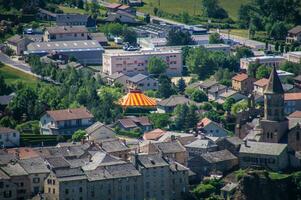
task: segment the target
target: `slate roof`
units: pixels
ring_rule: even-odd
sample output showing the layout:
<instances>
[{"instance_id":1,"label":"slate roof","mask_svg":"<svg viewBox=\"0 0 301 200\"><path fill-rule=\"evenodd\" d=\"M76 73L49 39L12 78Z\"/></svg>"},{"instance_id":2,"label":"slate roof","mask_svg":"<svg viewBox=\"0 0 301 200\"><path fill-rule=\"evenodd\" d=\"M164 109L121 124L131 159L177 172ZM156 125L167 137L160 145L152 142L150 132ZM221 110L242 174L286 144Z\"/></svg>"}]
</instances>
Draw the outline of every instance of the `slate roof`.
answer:
<instances>
[{"instance_id":1,"label":"slate roof","mask_svg":"<svg viewBox=\"0 0 301 200\"><path fill-rule=\"evenodd\" d=\"M146 168L161 167L162 167L170 165L164 160L160 154L140 154L138 155L137 156L137 160L139 163L141 165Z\"/></svg>"},{"instance_id":2,"label":"slate roof","mask_svg":"<svg viewBox=\"0 0 301 200\"><path fill-rule=\"evenodd\" d=\"M185 147L196 148L202 149L206 149L214 147L217 147L217 145L213 142L211 140L203 139L198 139L189 144L185 145Z\"/></svg>"},{"instance_id":3,"label":"slate roof","mask_svg":"<svg viewBox=\"0 0 301 200\"><path fill-rule=\"evenodd\" d=\"M137 169L130 163L122 163L124 164L119 164L107 166L99 167L95 170L85 171L85 173L90 181L100 180L107 179L113 179L126 177L130 177L137 176L141 175Z\"/></svg>"},{"instance_id":4,"label":"slate roof","mask_svg":"<svg viewBox=\"0 0 301 200\"><path fill-rule=\"evenodd\" d=\"M63 168L70 167L70 165L64 157L60 156L56 157L52 157L46 158L47 162L49 163L51 167L55 169L58 168Z\"/></svg>"},{"instance_id":5,"label":"slate roof","mask_svg":"<svg viewBox=\"0 0 301 200\"><path fill-rule=\"evenodd\" d=\"M84 107L80 108L70 109L61 110L47 111L47 114L51 117L56 121L72 120L79 119L87 119L95 117L90 113L91 112Z\"/></svg>"},{"instance_id":6,"label":"slate roof","mask_svg":"<svg viewBox=\"0 0 301 200\"><path fill-rule=\"evenodd\" d=\"M193 103L195 102L193 101L192 101L186 97L182 95L172 95L172 96L159 102L158 105L168 107L174 107L178 105Z\"/></svg>"},{"instance_id":7,"label":"slate roof","mask_svg":"<svg viewBox=\"0 0 301 200\"><path fill-rule=\"evenodd\" d=\"M18 161L21 166L23 167L28 174L43 173L50 173L50 171L47 167L46 163L44 161L41 157L36 157L38 158L33 158L21 160Z\"/></svg>"},{"instance_id":8,"label":"slate roof","mask_svg":"<svg viewBox=\"0 0 301 200\"><path fill-rule=\"evenodd\" d=\"M186 167L176 162L172 162L174 163L170 163L169 167L171 171L175 172L180 171L189 171L189 168Z\"/></svg>"},{"instance_id":9,"label":"slate roof","mask_svg":"<svg viewBox=\"0 0 301 200\"><path fill-rule=\"evenodd\" d=\"M270 155L277 156L279 155L287 148L287 144L272 143L258 142L247 141L247 145L242 144L240 148L240 149L239 153L254 154Z\"/></svg>"},{"instance_id":10,"label":"slate roof","mask_svg":"<svg viewBox=\"0 0 301 200\"><path fill-rule=\"evenodd\" d=\"M7 39L7 42L11 44L16 45L23 40L26 40L31 41L26 37L24 37L20 35L15 35Z\"/></svg>"},{"instance_id":11,"label":"slate roof","mask_svg":"<svg viewBox=\"0 0 301 200\"><path fill-rule=\"evenodd\" d=\"M153 143L158 149L164 153L174 153L183 152L187 150L177 141L172 141L170 142L165 142Z\"/></svg>"},{"instance_id":12,"label":"slate roof","mask_svg":"<svg viewBox=\"0 0 301 200\"><path fill-rule=\"evenodd\" d=\"M109 41L108 40L104 33L99 33L99 32L97 33L90 33L89 36L92 40L95 40L101 43L105 43Z\"/></svg>"},{"instance_id":13,"label":"slate roof","mask_svg":"<svg viewBox=\"0 0 301 200\"><path fill-rule=\"evenodd\" d=\"M64 14L57 14L56 17L56 21L60 23L67 22L72 22L70 21L74 22L78 21L79 22L87 22L89 16L85 14L76 14L70 13L66 14L66 13Z\"/></svg>"},{"instance_id":14,"label":"slate roof","mask_svg":"<svg viewBox=\"0 0 301 200\"><path fill-rule=\"evenodd\" d=\"M132 116L128 116L122 119L119 119L118 121L123 127L127 128L131 128L138 127L140 125L144 126L148 126L152 125L149 120L148 117L144 116L138 117Z\"/></svg>"},{"instance_id":15,"label":"slate roof","mask_svg":"<svg viewBox=\"0 0 301 200\"><path fill-rule=\"evenodd\" d=\"M289 30L288 33L295 34L297 34L301 32L301 26L299 25Z\"/></svg>"},{"instance_id":16,"label":"slate roof","mask_svg":"<svg viewBox=\"0 0 301 200\"><path fill-rule=\"evenodd\" d=\"M208 91L209 93L213 93L218 92L227 88L227 86L219 84L217 85L215 85L211 87Z\"/></svg>"},{"instance_id":17,"label":"slate roof","mask_svg":"<svg viewBox=\"0 0 301 200\"><path fill-rule=\"evenodd\" d=\"M96 122L87 128L86 127L85 131L87 135L91 135L93 133L98 132L96 131L102 127L104 127L113 131L111 128L102 123L98 121Z\"/></svg>"},{"instance_id":18,"label":"slate roof","mask_svg":"<svg viewBox=\"0 0 301 200\"><path fill-rule=\"evenodd\" d=\"M226 140L230 143L236 146L237 146L243 143L243 140L238 137L234 136L233 137L229 137L223 138Z\"/></svg>"},{"instance_id":19,"label":"slate roof","mask_svg":"<svg viewBox=\"0 0 301 200\"><path fill-rule=\"evenodd\" d=\"M123 142L118 139L107 139L109 140L105 140L101 142L101 145L102 149L109 153L112 152L125 151L129 150L129 146L128 148Z\"/></svg>"},{"instance_id":20,"label":"slate roof","mask_svg":"<svg viewBox=\"0 0 301 200\"><path fill-rule=\"evenodd\" d=\"M219 151L209 152L201 155L201 157L210 163L216 163L224 161L237 159L237 157L233 155L230 151L226 150L223 150Z\"/></svg>"},{"instance_id":21,"label":"slate roof","mask_svg":"<svg viewBox=\"0 0 301 200\"><path fill-rule=\"evenodd\" d=\"M3 180L8 180L11 178L9 176L5 174L6 173L1 170L0 171L0 181Z\"/></svg>"},{"instance_id":22,"label":"slate roof","mask_svg":"<svg viewBox=\"0 0 301 200\"><path fill-rule=\"evenodd\" d=\"M134 76L129 78L128 81L135 83L137 83L149 77L143 74L138 74Z\"/></svg>"},{"instance_id":23,"label":"slate roof","mask_svg":"<svg viewBox=\"0 0 301 200\"><path fill-rule=\"evenodd\" d=\"M9 176L25 176L29 174L22 168L22 166L18 163L10 163L5 166L2 166L1 169Z\"/></svg>"},{"instance_id":24,"label":"slate roof","mask_svg":"<svg viewBox=\"0 0 301 200\"><path fill-rule=\"evenodd\" d=\"M84 26L55 26L51 27L47 27L46 30L51 34L64 34L81 33L88 33L88 31L86 27Z\"/></svg>"},{"instance_id":25,"label":"slate roof","mask_svg":"<svg viewBox=\"0 0 301 200\"><path fill-rule=\"evenodd\" d=\"M264 93L270 94L277 93L284 93L284 91L282 85L282 84L278 75L275 67L274 66L270 75L268 84L266 88L265 89Z\"/></svg>"},{"instance_id":26,"label":"slate roof","mask_svg":"<svg viewBox=\"0 0 301 200\"><path fill-rule=\"evenodd\" d=\"M215 80L207 80L202 83L200 85L201 88L206 89L215 85L219 83Z\"/></svg>"},{"instance_id":27,"label":"slate roof","mask_svg":"<svg viewBox=\"0 0 301 200\"><path fill-rule=\"evenodd\" d=\"M64 169L59 169L53 170L55 174L58 179L62 179L66 180L75 178L76 179L85 179L86 177L84 173L81 169L82 168L62 168Z\"/></svg>"},{"instance_id":28,"label":"slate roof","mask_svg":"<svg viewBox=\"0 0 301 200\"><path fill-rule=\"evenodd\" d=\"M125 74L117 72L114 73L108 76L108 78L115 80L123 76L127 76Z\"/></svg>"}]
</instances>

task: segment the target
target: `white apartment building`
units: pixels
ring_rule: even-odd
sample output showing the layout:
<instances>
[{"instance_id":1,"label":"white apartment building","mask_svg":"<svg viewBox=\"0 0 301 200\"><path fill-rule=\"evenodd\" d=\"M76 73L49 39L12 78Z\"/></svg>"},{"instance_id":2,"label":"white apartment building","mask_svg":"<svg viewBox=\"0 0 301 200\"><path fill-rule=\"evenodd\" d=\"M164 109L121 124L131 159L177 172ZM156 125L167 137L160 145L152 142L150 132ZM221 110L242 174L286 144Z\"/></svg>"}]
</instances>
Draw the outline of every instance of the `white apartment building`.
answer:
<instances>
[{"instance_id":1,"label":"white apartment building","mask_svg":"<svg viewBox=\"0 0 301 200\"><path fill-rule=\"evenodd\" d=\"M168 67L165 73L169 76L180 76L182 72L182 57L181 50L146 50L136 51L130 52L132 51L114 50L107 50L103 55L103 72L106 74L111 75L117 72L125 74L129 76L133 76L139 74L147 74L147 68L148 60L152 57L159 57L163 59L167 63Z\"/></svg>"},{"instance_id":2,"label":"white apartment building","mask_svg":"<svg viewBox=\"0 0 301 200\"><path fill-rule=\"evenodd\" d=\"M248 70L250 64L254 64L258 62L261 65L280 67L278 66L285 61L285 58L282 56L259 56L261 57L257 57L241 58L240 61L240 68L243 69Z\"/></svg>"},{"instance_id":3,"label":"white apartment building","mask_svg":"<svg viewBox=\"0 0 301 200\"><path fill-rule=\"evenodd\" d=\"M297 51L293 52L289 52L284 55L285 59L290 62L297 63L301 63L301 51Z\"/></svg>"}]
</instances>

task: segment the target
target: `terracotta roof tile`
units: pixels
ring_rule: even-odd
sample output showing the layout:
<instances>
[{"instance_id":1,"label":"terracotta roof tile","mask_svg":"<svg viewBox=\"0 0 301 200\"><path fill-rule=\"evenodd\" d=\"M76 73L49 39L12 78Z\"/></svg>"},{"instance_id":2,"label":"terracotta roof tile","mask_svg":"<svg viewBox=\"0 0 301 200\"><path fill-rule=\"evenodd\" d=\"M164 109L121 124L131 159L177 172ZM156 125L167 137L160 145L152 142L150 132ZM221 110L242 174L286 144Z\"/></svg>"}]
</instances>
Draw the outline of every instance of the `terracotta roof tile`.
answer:
<instances>
[{"instance_id":1,"label":"terracotta roof tile","mask_svg":"<svg viewBox=\"0 0 301 200\"><path fill-rule=\"evenodd\" d=\"M231 78L234 80L239 81L241 81L246 80L248 77L248 75L244 73L239 73L241 74L238 74Z\"/></svg>"},{"instance_id":2,"label":"terracotta roof tile","mask_svg":"<svg viewBox=\"0 0 301 200\"><path fill-rule=\"evenodd\" d=\"M4 127L0 127L0 134L9 133L16 132L16 130L10 128Z\"/></svg>"},{"instance_id":3,"label":"terracotta roof tile","mask_svg":"<svg viewBox=\"0 0 301 200\"><path fill-rule=\"evenodd\" d=\"M301 93L285 93L284 96L284 100L286 101L301 100Z\"/></svg>"},{"instance_id":4,"label":"terracotta roof tile","mask_svg":"<svg viewBox=\"0 0 301 200\"><path fill-rule=\"evenodd\" d=\"M298 110L294 112L289 115L288 118L301 118L301 111Z\"/></svg>"},{"instance_id":5,"label":"terracotta roof tile","mask_svg":"<svg viewBox=\"0 0 301 200\"><path fill-rule=\"evenodd\" d=\"M20 159L26 159L39 157L38 151L37 153L33 148L23 147L19 147L21 148L7 149L8 153L16 155L17 154L18 154Z\"/></svg>"},{"instance_id":6,"label":"terracotta roof tile","mask_svg":"<svg viewBox=\"0 0 301 200\"><path fill-rule=\"evenodd\" d=\"M212 122L211 120L205 117L206 118L204 118L199 122L197 126L200 127L204 127L208 125Z\"/></svg>"},{"instance_id":7,"label":"terracotta roof tile","mask_svg":"<svg viewBox=\"0 0 301 200\"><path fill-rule=\"evenodd\" d=\"M83 108L69 109L61 110L47 111L48 116L49 115L56 121L72 120L79 119L87 119L95 117L90 113L89 109L88 111L85 107L81 107Z\"/></svg>"},{"instance_id":8,"label":"terracotta roof tile","mask_svg":"<svg viewBox=\"0 0 301 200\"><path fill-rule=\"evenodd\" d=\"M167 132L161 129L155 129L149 132L145 133L144 132L143 139L146 140L157 140L163 135Z\"/></svg>"},{"instance_id":9,"label":"terracotta roof tile","mask_svg":"<svg viewBox=\"0 0 301 200\"><path fill-rule=\"evenodd\" d=\"M264 78L263 78L261 79L260 79L255 82L254 81L254 85L256 85L262 87L266 86L268 83L268 79Z\"/></svg>"}]
</instances>

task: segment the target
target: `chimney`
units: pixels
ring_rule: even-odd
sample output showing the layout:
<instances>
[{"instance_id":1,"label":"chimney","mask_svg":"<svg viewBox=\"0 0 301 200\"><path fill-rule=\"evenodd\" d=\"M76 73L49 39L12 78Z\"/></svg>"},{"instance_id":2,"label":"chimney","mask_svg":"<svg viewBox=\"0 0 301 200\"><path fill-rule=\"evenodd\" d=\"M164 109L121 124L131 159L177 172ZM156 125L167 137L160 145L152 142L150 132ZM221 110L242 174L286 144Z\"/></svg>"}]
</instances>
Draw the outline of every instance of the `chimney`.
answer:
<instances>
[{"instance_id":1,"label":"chimney","mask_svg":"<svg viewBox=\"0 0 301 200\"><path fill-rule=\"evenodd\" d=\"M251 147L249 146L248 145L247 140L244 140L244 143L245 147Z\"/></svg>"}]
</instances>

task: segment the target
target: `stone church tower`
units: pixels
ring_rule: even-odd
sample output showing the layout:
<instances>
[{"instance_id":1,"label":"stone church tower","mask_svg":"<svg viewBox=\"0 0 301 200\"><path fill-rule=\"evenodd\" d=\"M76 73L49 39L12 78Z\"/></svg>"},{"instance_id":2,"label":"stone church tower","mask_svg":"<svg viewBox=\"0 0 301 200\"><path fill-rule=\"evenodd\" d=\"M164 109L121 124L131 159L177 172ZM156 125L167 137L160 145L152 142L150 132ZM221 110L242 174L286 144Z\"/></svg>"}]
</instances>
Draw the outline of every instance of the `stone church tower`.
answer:
<instances>
[{"instance_id":1,"label":"stone church tower","mask_svg":"<svg viewBox=\"0 0 301 200\"><path fill-rule=\"evenodd\" d=\"M268 84L264 92L264 118L260 122L262 130L262 136L261 140L264 142L278 143L282 138L288 131L288 121L284 113L284 91L281 82L279 78L275 67L274 66L270 75Z\"/></svg>"}]
</instances>

